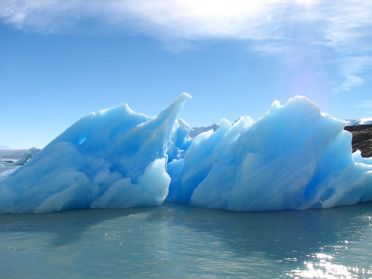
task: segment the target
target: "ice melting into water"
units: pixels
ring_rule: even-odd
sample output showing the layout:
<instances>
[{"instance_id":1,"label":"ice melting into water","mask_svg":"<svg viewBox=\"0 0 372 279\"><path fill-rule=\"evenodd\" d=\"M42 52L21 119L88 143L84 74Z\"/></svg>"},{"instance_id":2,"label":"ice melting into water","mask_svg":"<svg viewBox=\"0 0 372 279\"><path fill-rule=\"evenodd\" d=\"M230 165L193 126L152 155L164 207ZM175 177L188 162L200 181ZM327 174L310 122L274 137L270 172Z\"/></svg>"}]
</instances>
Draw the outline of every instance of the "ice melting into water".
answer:
<instances>
[{"instance_id":1,"label":"ice melting into water","mask_svg":"<svg viewBox=\"0 0 372 279\"><path fill-rule=\"evenodd\" d=\"M101 208L147 206L159 205L165 202L182 203L205 207L244 211L278 210L316 208L324 208L372 201L372 158L362 158L359 152L352 154L351 141L352 135L344 129L344 122L322 113L316 105L305 97L294 97L283 106L276 100L265 115L256 121L244 116L232 123L224 119L220 121L218 129L204 132L192 138L189 125L177 116L183 104L192 97L184 93L172 104L157 116L152 118L132 111L127 105L119 106L88 115L69 128L47 146L29 162L16 170L0 177L0 213L47 212L78 208L97 207Z\"/></svg>"}]
</instances>

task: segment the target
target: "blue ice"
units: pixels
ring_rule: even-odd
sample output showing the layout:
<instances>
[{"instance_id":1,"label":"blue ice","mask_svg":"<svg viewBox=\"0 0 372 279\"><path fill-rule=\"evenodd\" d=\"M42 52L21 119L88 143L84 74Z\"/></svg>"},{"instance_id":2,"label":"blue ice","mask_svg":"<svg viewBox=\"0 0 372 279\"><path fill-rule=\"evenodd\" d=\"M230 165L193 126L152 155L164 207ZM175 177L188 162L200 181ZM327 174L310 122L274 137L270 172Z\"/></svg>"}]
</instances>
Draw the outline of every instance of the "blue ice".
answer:
<instances>
[{"instance_id":1,"label":"blue ice","mask_svg":"<svg viewBox=\"0 0 372 279\"><path fill-rule=\"evenodd\" d=\"M217 131L209 130L192 138L190 125L177 117L185 102L192 97L184 92L167 108L154 118L132 111L127 104L92 113L78 121L49 144L38 154L23 166L0 177L0 213L48 212L79 208L120 208L161 205L165 202L188 204L196 206L241 211L256 211L319 208L326 208L372 201L372 158L363 158L358 151L353 154L351 147L351 134L343 129L345 123L321 112L317 105L305 97L293 97L283 106L276 100L264 115L256 121L244 115L233 123L225 119L220 120Z\"/></svg>"}]
</instances>

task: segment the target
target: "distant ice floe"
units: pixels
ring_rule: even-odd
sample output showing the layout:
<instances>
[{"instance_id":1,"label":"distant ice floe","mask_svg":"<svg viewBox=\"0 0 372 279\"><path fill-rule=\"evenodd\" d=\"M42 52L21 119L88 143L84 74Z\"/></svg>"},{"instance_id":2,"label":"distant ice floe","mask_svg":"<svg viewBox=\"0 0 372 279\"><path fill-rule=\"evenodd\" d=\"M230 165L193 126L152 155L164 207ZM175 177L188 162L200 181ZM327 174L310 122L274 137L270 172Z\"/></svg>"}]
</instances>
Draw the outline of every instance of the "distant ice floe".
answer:
<instances>
[{"instance_id":1,"label":"distant ice floe","mask_svg":"<svg viewBox=\"0 0 372 279\"><path fill-rule=\"evenodd\" d=\"M36 148L24 149L11 149L7 147L1 146L0 147L0 176L4 176L10 173L9 171L14 171L14 169L25 164L27 162L38 153L40 152L40 150Z\"/></svg>"},{"instance_id":2,"label":"distant ice floe","mask_svg":"<svg viewBox=\"0 0 372 279\"><path fill-rule=\"evenodd\" d=\"M354 204L372 200L372 158L362 158L359 151L352 154L351 140L352 135L343 129L346 123L321 112L315 104L305 97L294 97L283 106L276 100L265 115L256 121L244 116L232 123L226 119L206 130L192 130L186 122L177 117L185 102L192 97L184 92L166 109L154 118L134 112L126 104L92 113L75 123L23 166L0 177L0 213L47 212L79 208L119 208L160 205L165 202L241 211L252 211L323 208Z\"/></svg>"}]
</instances>

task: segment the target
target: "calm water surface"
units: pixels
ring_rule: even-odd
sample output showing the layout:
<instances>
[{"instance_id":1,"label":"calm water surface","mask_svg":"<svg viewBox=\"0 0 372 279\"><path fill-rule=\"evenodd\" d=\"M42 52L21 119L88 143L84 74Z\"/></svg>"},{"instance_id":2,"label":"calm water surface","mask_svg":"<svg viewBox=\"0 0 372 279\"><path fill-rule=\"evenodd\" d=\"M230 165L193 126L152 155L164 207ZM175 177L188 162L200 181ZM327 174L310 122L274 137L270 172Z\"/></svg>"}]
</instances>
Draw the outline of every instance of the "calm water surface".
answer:
<instances>
[{"instance_id":1,"label":"calm water surface","mask_svg":"<svg viewBox=\"0 0 372 279\"><path fill-rule=\"evenodd\" d=\"M316 210L260 213L239 213L180 206L168 206L136 209L104 210L82 210L40 215L0 215L0 278L192 278L366 278L372 278L372 203L356 206L325 210Z\"/></svg>"}]
</instances>

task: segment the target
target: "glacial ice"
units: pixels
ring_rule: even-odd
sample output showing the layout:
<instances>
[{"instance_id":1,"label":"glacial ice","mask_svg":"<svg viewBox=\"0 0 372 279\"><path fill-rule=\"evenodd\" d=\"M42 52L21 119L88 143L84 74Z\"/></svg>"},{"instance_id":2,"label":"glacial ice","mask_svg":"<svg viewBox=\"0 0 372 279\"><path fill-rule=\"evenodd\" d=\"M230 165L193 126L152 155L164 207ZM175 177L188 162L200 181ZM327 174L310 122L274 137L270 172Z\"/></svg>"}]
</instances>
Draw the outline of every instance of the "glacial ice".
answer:
<instances>
[{"instance_id":1,"label":"glacial ice","mask_svg":"<svg viewBox=\"0 0 372 279\"><path fill-rule=\"evenodd\" d=\"M81 119L54 140L29 162L0 181L0 212L48 212L77 208L100 207L98 208L160 205L167 196L170 178L166 171L167 156L166 151L171 144L171 140L178 113L183 105L191 96L183 93L173 104L157 116L152 118L134 112L126 105L116 107L91 114Z\"/></svg>"},{"instance_id":2,"label":"glacial ice","mask_svg":"<svg viewBox=\"0 0 372 279\"><path fill-rule=\"evenodd\" d=\"M154 118L133 112L127 104L90 114L75 123L23 166L0 176L0 213L47 212L79 208L119 208L160 205L165 202L189 204L196 206L242 211L248 211L326 208L372 201L372 158L363 158L359 151L352 153L351 144L351 134L343 129L345 123L321 112L315 104L305 97L294 97L283 106L276 100L266 114L256 121L244 115L233 123L225 119L221 120L216 131L211 130L203 132L193 137L190 126L184 121L178 118L178 114L185 102L192 97L184 92L166 109Z\"/></svg>"}]
</instances>

